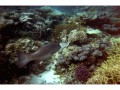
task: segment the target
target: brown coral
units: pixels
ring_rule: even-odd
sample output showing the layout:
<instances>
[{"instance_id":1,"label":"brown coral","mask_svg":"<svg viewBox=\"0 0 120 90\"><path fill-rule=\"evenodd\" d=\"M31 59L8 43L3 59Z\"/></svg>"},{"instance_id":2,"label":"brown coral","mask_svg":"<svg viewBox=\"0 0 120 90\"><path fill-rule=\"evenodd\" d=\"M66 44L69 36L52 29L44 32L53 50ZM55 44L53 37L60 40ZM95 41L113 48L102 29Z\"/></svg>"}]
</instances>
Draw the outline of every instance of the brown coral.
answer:
<instances>
[{"instance_id":1,"label":"brown coral","mask_svg":"<svg viewBox=\"0 0 120 90\"><path fill-rule=\"evenodd\" d=\"M81 64L80 66L79 64L75 71L75 75L78 80L82 82L82 83L88 81L86 80L90 77L90 73L86 66L85 66Z\"/></svg>"}]
</instances>

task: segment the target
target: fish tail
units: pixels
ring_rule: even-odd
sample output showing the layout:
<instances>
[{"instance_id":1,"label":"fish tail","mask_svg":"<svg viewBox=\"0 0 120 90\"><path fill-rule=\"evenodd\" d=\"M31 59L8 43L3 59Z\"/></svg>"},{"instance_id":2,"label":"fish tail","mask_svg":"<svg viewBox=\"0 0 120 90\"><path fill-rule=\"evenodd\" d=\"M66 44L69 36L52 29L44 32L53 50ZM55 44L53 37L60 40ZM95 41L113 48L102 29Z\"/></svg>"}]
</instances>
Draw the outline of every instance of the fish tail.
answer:
<instances>
[{"instance_id":1,"label":"fish tail","mask_svg":"<svg viewBox=\"0 0 120 90\"><path fill-rule=\"evenodd\" d=\"M18 66L21 68L31 61L31 55L25 53L21 51L17 51L18 59Z\"/></svg>"}]
</instances>

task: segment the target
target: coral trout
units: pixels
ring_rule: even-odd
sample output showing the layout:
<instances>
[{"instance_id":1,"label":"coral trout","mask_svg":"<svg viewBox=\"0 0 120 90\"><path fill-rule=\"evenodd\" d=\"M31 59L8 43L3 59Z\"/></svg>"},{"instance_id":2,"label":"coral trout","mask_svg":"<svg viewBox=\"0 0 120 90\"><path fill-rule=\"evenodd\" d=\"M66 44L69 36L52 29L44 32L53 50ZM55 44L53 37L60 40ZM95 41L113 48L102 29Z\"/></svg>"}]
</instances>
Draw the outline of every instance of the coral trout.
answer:
<instances>
[{"instance_id":1,"label":"coral trout","mask_svg":"<svg viewBox=\"0 0 120 90\"><path fill-rule=\"evenodd\" d=\"M18 56L18 64L20 68L24 66L30 62L34 60L45 60L49 58L50 57L55 53L61 48L62 48L60 44L58 43L50 43L46 45L45 45L37 50L37 51L31 54L27 54L21 51L19 51L17 52Z\"/></svg>"}]
</instances>

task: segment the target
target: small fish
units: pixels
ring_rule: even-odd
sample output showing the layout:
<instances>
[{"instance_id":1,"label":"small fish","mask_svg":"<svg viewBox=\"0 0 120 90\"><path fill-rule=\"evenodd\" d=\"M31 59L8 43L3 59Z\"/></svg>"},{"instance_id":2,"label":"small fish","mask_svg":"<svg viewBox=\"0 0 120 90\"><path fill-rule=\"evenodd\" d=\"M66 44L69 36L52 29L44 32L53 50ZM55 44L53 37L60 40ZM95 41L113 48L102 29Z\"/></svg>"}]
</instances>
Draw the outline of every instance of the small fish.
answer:
<instances>
[{"instance_id":1,"label":"small fish","mask_svg":"<svg viewBox=\"0 0 120 90\"><path fill-rule=\"evenodd\" d=\"M50 57L60 49L61 49L61 45L60 47L59 43L50 43L48 44L47 44L40 48L35 52L31 54L27 54L22 52L23 51L17 51L18 57L19 67L21 68L27 64L28 63L35 60L45 60L49 58Z\"/></svg>"}]
</instances>

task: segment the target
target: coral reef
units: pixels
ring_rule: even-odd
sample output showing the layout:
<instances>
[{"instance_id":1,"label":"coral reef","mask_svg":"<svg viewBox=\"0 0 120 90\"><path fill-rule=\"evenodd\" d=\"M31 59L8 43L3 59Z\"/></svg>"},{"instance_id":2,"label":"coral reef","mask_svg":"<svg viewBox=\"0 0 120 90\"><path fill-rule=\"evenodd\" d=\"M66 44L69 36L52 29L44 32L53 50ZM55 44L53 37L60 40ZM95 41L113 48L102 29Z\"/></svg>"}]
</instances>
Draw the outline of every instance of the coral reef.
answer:
<instances>
[{"instance_id":1,"label":"coral reef","mask_svg":"<svg viewBox=\"0 0 120 90\"><path fill-rule=\"evenodd\" d=\"M105 24L103 27L106 32L112 35L119 35L120 33L120 27L115 25L116 24Z\"/></svg>"},{"instance_id":2,"label":"coral reef","mask_svg":"<svg viewBox=\"0 0 120 90\"><path fill-rule=\"evenodd\" d=\"M55 42L56 41L60 41L61 40L61 35L65 35L63 36L62 37L66 37L66 35L67 35L73 30L77 30L84 31L87 29L83 26L85 22L78 16L79 17L75 17L73 16L71 17L65 17L65 19L63 20L61 24L57 25L55 25L54 32L53 30L52 36ZM65 30L66 33L64 33Z\"/></svg>"},{"instance_id":3,"label":"coral reef","mask_svg":"<svg viewBox=\"0 0 120 90\"><path fill-rule=\"evenodd\" d=\"M14 40L9 40L9 41L5 48L5 51L2 51L0 55L0 59L1 71L0 75L1 75L0 83L19 83L19 84L25 81L26 81L26 79L30 77L26 76L27 75L31 74L29 73L39 74L39 73L44 71L45 67L47 64L48 63L39 62L41 63L33 62L29 63L26 67L22 68L18 68L17 63L18 58L17 57L17 50L19 50L23 51L27 53L31 53L35 51L40 47L43 45L44 45L44 43L39 41L34 41L33 39L27 38L22 38ZM3 78L4 77L6 78Z\"/></svg>"},{"instance_id":4,"label":"coral reef","mask_svg":"<svg viewBox=\"0 0 120 90\"><path fill-rule=\"evenodd\" d=\"M27 38L22 38L15 41L11 40L10 40L6 46L5 48L5 52L11 56L13 58L9 59L10 61L10 63L14 63L16 61L17 57L16 59L14 58L18 56L15 55L17 55L17 51L20 50L25 52L28 53L36 51L37 49L43 45L43 43L39 41L34 41L33 39ZM11 61L14 60L15 60L15 61Z\"/></svg>"},{"instance_id":5,"label":"coral reef","mask_svg":"<svg viewBox=\"0 0 120 90\"><path fill-rule=\"evenodd\" d=\"M90 76L91 76L95 69L97 67L101 65L101 61L102 62L107 59L107 55L108 57L106 50L108 50L110 42L109 39L109 37L105 37L100 39L99 39L93 43L93 42L88 43L90 44L75 44L74 42L74 46L70 45L60 50L53 59L54 60L56 60L56 73L60 75L61 77L65 77L67 78L63 81L66 83L72 84L79 83L85 83ZM76 73L74 72L79 72L79 69L81 73L83 72L84 74ZM84 68L83 71L80 70L79 67ZM80 76L81 78L78 77ZM78 69L77 67L78 65ZM88 77L87 75L88 73ZM69 78L68 76L69 74ZM85 72L87 73L84 73Z\"/></svg>"},{"instance_id":6,"label":"coral reef","mask_svg":"<svg viewBox=\"0 0 120 90\"><path fill-rule=\"evenodd\" d=\"M88 79L90 80L87 81L87 84L120 84L120 71L119 73L120 67L119 69L120 61L120 54L119 56L120 51L119 46L120 48L120 38L113 38L111 39L112 45L111 47L108 51L108 56L107 60L103 62L101 66L96 69L92 77Z\"/></svg>"},{"instance_id":7,"label":"coral reef","mask_svg":"<svg viewBox=\"0 0 120 90\"><path fill-rule=\"evenodd\" d=\"M31 73L37 74L41 72L45 69L46 63L41 62L39 63L35 62L31 62L29 65L22 69L19 69L17 65L17 56L16 52L17 50L21 50L27 53L29 53L34 52L37 48L42 46L44 43L48 43L43 41L46 40L50 39L52 28L54 28L54 25L58 24L62 19L63 14L62 13L58 15L54 13L52 12L56 11L51 9L53 8L45 7L38 8L33 9L22 7L15 7L17 8L11 7L10 8L4 7L0 7L1 11L0 12L0 49L1 53L0 58L1 71L0 76L1 74L0 83L20 83L18 82L20 81L18 80L24 80L21 82L22 81L19 82L22 83L24 81L25 81L27 77L26 75L28 75ZM58 18L54 18L55 14L57 17ZM42 40L41 42L39 41L34 41L37 40ZM7 9L4 9L5 8Z\"/></svg>"},{"instance_id":8,"label":"coral reef","mask_svg":"<svg viewBox=\"0 0 120 90\"><path fill-rule=\"evenodd\" d=\"M85 42L87 40L87 36L85 32L83 31L76 30L72 30L68 36L68 42L71 43L76 42L74 41L79 41L81 43Z\"/></svg>"},{"instance_id":9,"label":"coral reef","mask_svg":"<svg viewBox=\"0 0 120 90\"><path fill-rule=\"evenodd\" d=\"M1 13L0 11L1 16L0 17L0 42L4 45L0 45L4 48L3 46L5 46L8 40L14 38L26 37L30 37L36 40L51 40L52 29L53 29L55 25L56 25L62 21L62 19L58 19L61 18L62 18L63 14L64 13L62 13L57 16L57 14L55 15L60 18L52 18L50 17L53 17L53 14L55 10L52 10L52 8L46 7L40 7L42 8L32 9L25 9L27 10L21 9L20 11L18 10L13 10L15 9L11 10L7 9L2 11ZM45 15L40 15L43 14Z\"/></svg>"},{"instance_id":10,"label":"coral reef","mask_svg":"<svg viewBox=\"0 0 120 90\"><path fill-rule=\"evenodd\" d=\"M119 29L120 25L119 23L120 17L120 13L119 15L118 11L120 8L118 7L109 7L109 10L108 7L105 6L101 7L97 6L99 7L88 7L90 6L86 7L78 8L75 10L73 11L77 13L77 16L79 16L83 18L86 22L86 24L85 22L86 26L89 26L95 29L99 29L102 30L102 31L112 35L119 35L120 33L120 27ZM115 11L116 9L116 13Z\"/></svg>"},{"instance_id":11,"label":"coral reef","mask_svg":"<svg viewBox=\"0 0 120 90\"><path fill-rule=\"evenodd\" d=\"M30 84L34 83L35 84L120 84L120 75L119 71L120 57L119 52L120 54L119 46L120 48L120 40L119 36L120 32L120 24L119 19L120 21L119 7L97 7L95 6L91 7L87 6L83 7L73 7L73 13L68 15L67 12L63 12L52 7L43 6L37 7L21 7L16 6L12 7L0 7L0 83L3 84L7 83L8 84ZM36 51L40 47L49 42L57 42L62 45L61 49L45 62L41 61L41 62L34 61L27 64L25 67L21 68L18 67L18 61L17 52L18 50L22 51L26 53L31 53Z\"/></svg>"},{"instance_id":12,"label":"coral reef","mask_svg":"<svg viewBox=\"0 0 120 90\"><path fill-rule=\"evenodd\" d=\"M99 58L103 56L103 53L105 53L105 49L108 49L106 48L110 46L106 44L110 43L106 40L105 41L107 42L102 42L102 40L98 42L96 42L93 44L88 44L80 46L75 46L77 45L72 46L68 46L68 47L63 49L58 52L59 53L58 56L58 61L59 59L58 63L61 64L59 63L63 64L67 64L69 62L70 63L71 62L75 62L75 61L79 62L83 61L87 59L91 59L88 57L92 57L91 56L95 58Z\"/></svg>"},{"instance_id":13,"label":"coral reef","mask_svg":"<svg viewBox=\"0 0 120 90\"><path fill-rule=\"evenodd\" d=\"M90 77L90 73L88 69L83 65L79 65L76 69L75 71L75 75L78 80L82 82L82 81L85 82L86 82L89 77Z\"/></svg>"},{"instance_id":14,"label":"coral reef","mask_svg":"<svg viewBox=\"0 0 120 90\"><path fill-rule=\"evenodd\" d=\"M91 76L94 71L96 67L100 66L101 62L102 62L107 59L107 55L108 56L106 51L109 47L110 41L109 43L110 36L105 36L107 35L97 29L90 28L90 27L87 28L83 25L86 24L81 22L83 22L80 17L79 19L77 16L77 20L74 16L73 18L69 17L71 18L65 19L64 23L65 23L64 25L62 24L56 26L54 30L53 34L56 34L52 37L56 40L63 42L69 42L69 46L66 47L60 50L57 54L55 58L53 58L53 60L55 59L56 61L56 73L60 75L63 79L63 77L65 78L64 83L74 84L77 83L85 83L90 76ZM83 67L84 68L83 71L80 70L81 69L76 68L77 66L80 67L79 64L83 64ZM82 72L85 74L79 74L80 73L75 74L75 70L76 72L78 71L79 73L79 70ZM79 75L82 78L78 78ZM85 71L87 73L84 73ZM85 77L84 75L85 75L87 76ZM69 78L68 76L69 74Z\"/></svg>"}]
</instances>

